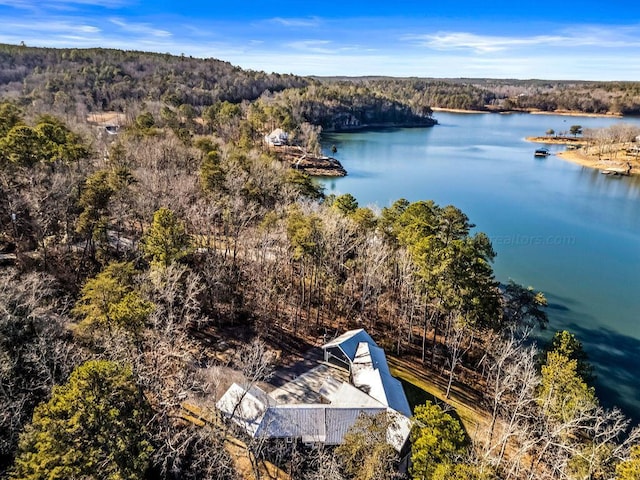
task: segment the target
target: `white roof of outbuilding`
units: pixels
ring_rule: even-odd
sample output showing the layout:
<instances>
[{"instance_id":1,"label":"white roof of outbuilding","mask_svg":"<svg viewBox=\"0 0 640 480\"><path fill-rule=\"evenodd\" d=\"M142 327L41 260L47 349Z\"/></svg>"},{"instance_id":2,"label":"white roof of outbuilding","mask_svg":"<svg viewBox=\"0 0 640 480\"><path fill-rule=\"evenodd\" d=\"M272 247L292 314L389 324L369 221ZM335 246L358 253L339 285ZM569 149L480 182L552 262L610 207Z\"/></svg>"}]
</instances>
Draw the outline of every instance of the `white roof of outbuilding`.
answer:
<instances>
[{"instance_id":1,"label":"white roof of outbuilding","mask_svg":"<svg viewBox=\"0 0 640 480\"><path fill-rule=\"evenodd\" d=\"M217 408L223 413L229 417L253 436L256 432L262 422L265 413L269 406L275 403L265 392L258 387L252 386L248 391L234 382L216 404Z\"/></svg>"}]
</instances>

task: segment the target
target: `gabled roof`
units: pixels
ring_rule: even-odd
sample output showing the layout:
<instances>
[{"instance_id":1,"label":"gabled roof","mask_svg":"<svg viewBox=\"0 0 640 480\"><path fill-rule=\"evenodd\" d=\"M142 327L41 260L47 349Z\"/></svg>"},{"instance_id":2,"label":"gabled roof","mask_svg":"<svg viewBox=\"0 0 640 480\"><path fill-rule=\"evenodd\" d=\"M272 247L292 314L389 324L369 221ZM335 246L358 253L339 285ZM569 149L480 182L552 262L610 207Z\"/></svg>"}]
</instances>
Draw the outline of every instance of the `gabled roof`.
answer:
<instances>
[{"instance_id":1,"label":"gabled roof","mask_svg":"<svg viewBox=\"0 0 640 480\"><path fill-rule=\"evenodd\" d=\"M301 405L282 405L271 407L267 410L261 423L254 435L255 437L294 438L299 438L304 442L314 443L319 442L330 445L338 445L342 443L346 434L361 414L373 415L386 412L390 421L386 436L389 444L399 452L408 438L410 430L410 420L397 412L380 407L375 408L338 407L333 405L319 404Z\"/></svg>"},{"instance_id":2,"label":"gabled roof","mask_svg":"<svg viewBox=\"0 0 640 480\"><path fill-rule=\"evenodd\" d=\"M384 405L393 409L407 416L411 416L411 410L401 383L391 375L384 351L375 342L363 329L349 331L324 345L323 350L338 348L345 354L351 363L350 368L353 384L358 388Z\"/></svg>"},{"instance_id":3,"label":"gabled roof","mask_svg":"<svg viewBox=\"0 0 640 480\"><path fill-rule=\"evenodd\" d=\"M365 393L359 389L342 381L338 388L326 394L323 394L332 406L339 407L370 408L383 408L386 406L373 397Z\"/></svg>"},{"instance_id":4,"label":"gabled roof","mask_svg":"<svg viewBox=\"0 0 640 480\"><path fill-rule=\"evenodd\" d=\"M361 342L376 345L374 341L363 328L349 331L322 346L324 350L336 347L343 351L344 354L352 361L354 360L358 346Z\"/></svg>"},{"instance_id":5,"label":"gabled roof","mask_svg":"<svg viewBox=\"0 0 640 480\"><path fill-rule=\"evenodd\" d=\"M322 347L325 351L339 349L349 364L349 375L345 370L326 363L316 367L268 394L254 385L247 391L234 383L217 403L218 408L253 437L259 436L283 438L298 438L305 442L320 442L333 445L341 444L345 435L361 413L373 415L379 413L386 412L390 421L387 431L387 440L397 451L401 450L408 439L411 425L411 411L401 383L391 376L384 352L363 329L348 331Z\"/></svg>"}]
</instances>

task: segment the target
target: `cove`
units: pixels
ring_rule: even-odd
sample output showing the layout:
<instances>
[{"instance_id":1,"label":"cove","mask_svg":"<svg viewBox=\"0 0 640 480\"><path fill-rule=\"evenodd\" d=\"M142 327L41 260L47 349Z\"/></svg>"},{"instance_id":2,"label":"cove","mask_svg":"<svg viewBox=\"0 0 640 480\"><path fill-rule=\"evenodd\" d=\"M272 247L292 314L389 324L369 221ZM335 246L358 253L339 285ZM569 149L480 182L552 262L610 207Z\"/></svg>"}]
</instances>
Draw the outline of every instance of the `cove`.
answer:
<instances>
[{"instance_id":1,"label":"cove","mask_svg":"<svg viewBox=\"0 0 640 480\"><path fill-rule=\"evenodd\" d=\"M435 116L440 124L431 128L387 129L349 133L322 134L323 151L338 158L348 172L348 177L322 180L327 194L352 193L364 205L387 206L400 197L412 201L432 199L441 206L452 204L464 211L477 230L489 234L497 254L494 269L498 280L504 282L509 279L544 292L549 302L549 328L542 336L546 338L558 329L567 329L578 336L595 368L597 394L605 406L617 405L636 423L640 422L640 383L637 378L640 361L640 177L611 177L555 157L553 153L564 150L564 146L546 145L553 155L545 158L534 158L533 151L543 145L525 142L525 136L543 136L547 130L566 131L573 125L581 125L583 129L607 127L616 123L632 123L640 126L640 118L629 119L520 114L462 114L438 112ZM330 154L332 145L337 146L337 153Z\"/></svg>"}]
</instances>

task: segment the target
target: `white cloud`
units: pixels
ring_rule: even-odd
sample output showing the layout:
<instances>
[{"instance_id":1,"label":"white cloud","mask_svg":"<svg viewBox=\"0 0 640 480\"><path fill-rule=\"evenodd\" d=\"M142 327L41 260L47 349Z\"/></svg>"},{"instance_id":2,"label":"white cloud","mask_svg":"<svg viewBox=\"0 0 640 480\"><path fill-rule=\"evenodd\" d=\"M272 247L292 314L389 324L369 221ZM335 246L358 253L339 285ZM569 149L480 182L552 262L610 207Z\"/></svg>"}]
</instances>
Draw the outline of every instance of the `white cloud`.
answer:
<instances>
[{"instance_id":1,"label":"white cloud","mask_svg":"<svg viewBox=\"0 0 640 480\"><path fill-rule=\"evenodd\" d=\"M309 28L316 27L320 25L321 21L318 17L302 18L290 18L276 17L269 20L270 23L275 23L282 26L286 27L299 28Z\"/></svg>"},{"instance_id":2,"label":"white cloud","mask_svg":"<svg viewBox=\"0 0 640 480\"><path fill-rule=\"evenodd\" d=\"M332 54L336 49L327 48L332 42L328 40L300 40L287 43L285 46L292 49L306 52L311 53Z\"/></svg>"},{"instance_id":3,"label":"white cloud","mask_svg":"<svg viewBox=\"0 0 640 480\"><path fill-rule=\"evenodd\" d=\"M77 27L79 31L86 33L97 33L101 31L98 27L87 25L81 25Z\"/></svg>"},{"instance_id":4,"label":"white cloud","mask_svg":"<svg viewBox=\"0 0 640 480\"><path fill-rule=\"evenodd\" d=\"M510 47L560 44L565 38L560 36L538 36L525 38L521 37L512 37L479 35L465 32L439 32L435 34L415 35L407 35L403 37L405 40L414 41L419 45L438 50L470 49L480 53L490 53L504 50Z\"/></svg>"},{"instance_id":5,"label":"white cloud","mask_svg":"<svg viewBox=\"0 0 640 480\"><path fill-rule=\"evenodd\" d=\"M22 8L29 9L33 6L33 2L18 0L0 0L0 6L7 6L17 8Z\"/></svg>"},{"instance_id":6,"label":"white cloud","mask_svg":"<svg viewBox=\"0 0 640 480\"><path fill-rule=\"evenodd\" d=\"M52 19L48 21L42 20L25 23L12 21L9 19L4 19L0 18L0 23L2 23L6 33L12 33L18 36L27 32L53 34L66 34L70 35L77 34L95 34L101 32L101 29L95 26L83 24L76 24L69 20L58 20Z\"/></svg>"},{"instance_id":7,"label":"white cloud","mask_svg":"<svg viewBox=\"0 0 640 480\"><path fill-rule=\"evenodd\" d=\"M590 27L574 28L559 34L551 35L517 36L504 36L484 35L466 32L438 32L434 34L412 34L403 36L402 39L423 47L427 47L436 50L455 50L464 49L471 50L477 53L492 53L522 47L559 47L563 48L584 47L619 48L638 47L640 43L638 39L636 27L610 29Z\"/></svg>"},{"instance_id":8,"label":"white cloud","mask_svg":"<svg viewBox=\"0 0 640 480\"><path fill-rule=\"evenodd\" d=\"M133 23L127 22L119 18L110 18L109 21L113 24L119 27L124 31L128 33L132 33L146 35L150 35L156 37L169 37L173 35L172 33L166 30L158 29L153 27L148 24L144 23Z\"/></svg>"}]
</instances>

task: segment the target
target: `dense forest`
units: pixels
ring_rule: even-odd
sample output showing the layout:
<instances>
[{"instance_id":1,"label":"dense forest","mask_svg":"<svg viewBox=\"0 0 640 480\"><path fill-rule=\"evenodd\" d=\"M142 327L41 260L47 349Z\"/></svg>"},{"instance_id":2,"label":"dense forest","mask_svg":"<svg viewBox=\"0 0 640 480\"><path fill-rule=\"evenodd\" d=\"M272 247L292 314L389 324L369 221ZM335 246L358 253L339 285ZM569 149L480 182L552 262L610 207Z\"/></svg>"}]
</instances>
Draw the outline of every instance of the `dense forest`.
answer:
<instances>
[{"instance_id":1,"label":"dense forest","mask_svg":"<svg viewBox=\"0 0 640 480\"><path fill-rule=\"evenodd\" d=\"M485 111L537 111L552 112L556 111L607 114L636 115L640 114L640 82L598 82L576 81L470 79L441 79L364 77L362 78L342 78L318 79L330 83L337 82L347 82L365 85L374 90L393 91L401 99L412 105L426 105L439 108Z\"/></svg>"},{"instance_id":2,"label":"dense forest","mask_svg":"<svg viewBox=\"0 0 640 480\"><path fill-rule=\"evenodd\" d=\"M426 200L412 203L402 199L380 210L361 207L352 195L327 196L313 179L282 164L262 140L275 127L283 128L308 149L316 149L322 128L351 128L380 123L423 124L432 117L426 87L420 97L417 81L381 79L363 82L317 80L244 71L223 62L113 50L62 50L1 46L0 61L0 476L15 479L113 478L242 479L241 459L247 457L253 478L265 477L264 464L269 461L292 479L495 479L635 479L640 465L640 433L619 410L603 408L593 391L593 375L579 341L570 332L558 332L549 346L538 350L528 335L546 324L544 295L513 283L502 285L493 278L493 246L460 209ZM274 369L322 340L350 328L366 328L386 351L420 378L441 386L436 403L417 384L411 385L414 420L410 469L399 472L399 459L380 432L385 419L360 418L338 449L248 438L218 418L213 403L233 380L251 384L268 379ZM103 113L117 113L123 121L115 135L94 119ZM462 397L471 398L474 412L446 411L446 403ZM463 92L486 88L457 84Z\"/></svg>"}]
</instances>

